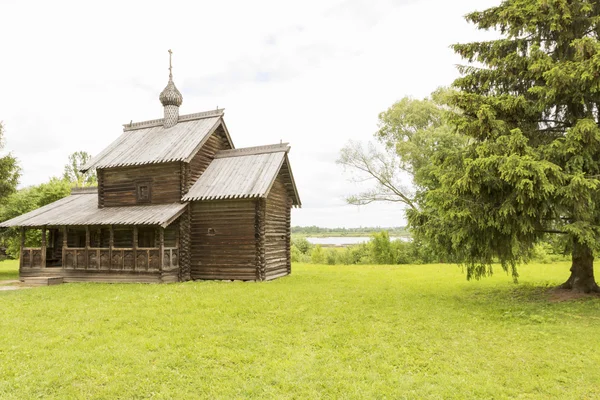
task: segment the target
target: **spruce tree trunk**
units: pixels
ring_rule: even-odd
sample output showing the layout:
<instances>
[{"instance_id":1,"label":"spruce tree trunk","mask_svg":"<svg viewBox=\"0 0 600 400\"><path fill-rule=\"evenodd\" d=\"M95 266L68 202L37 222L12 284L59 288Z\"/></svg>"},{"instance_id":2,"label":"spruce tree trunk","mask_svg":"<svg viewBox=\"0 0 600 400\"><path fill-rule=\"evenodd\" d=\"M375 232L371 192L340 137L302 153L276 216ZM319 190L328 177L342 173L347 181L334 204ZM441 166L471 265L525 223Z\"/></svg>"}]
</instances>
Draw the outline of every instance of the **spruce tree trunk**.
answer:
<instances>
[{"instance_id":1,"label":"spruce tree trunk","mask_svg":"<svg viewBox=\"0 0 600 400\"><path fill-rule=\"evenodd\" d=\"M566 282L559 286L559 288L572 290L576 292L590 293L591 292L600 292L600 288L597 284L594 277L593 263L594 259L593 251L586 245L580 243L574 238L573 245L571 275Z\"/></svg>"}]
</instances>

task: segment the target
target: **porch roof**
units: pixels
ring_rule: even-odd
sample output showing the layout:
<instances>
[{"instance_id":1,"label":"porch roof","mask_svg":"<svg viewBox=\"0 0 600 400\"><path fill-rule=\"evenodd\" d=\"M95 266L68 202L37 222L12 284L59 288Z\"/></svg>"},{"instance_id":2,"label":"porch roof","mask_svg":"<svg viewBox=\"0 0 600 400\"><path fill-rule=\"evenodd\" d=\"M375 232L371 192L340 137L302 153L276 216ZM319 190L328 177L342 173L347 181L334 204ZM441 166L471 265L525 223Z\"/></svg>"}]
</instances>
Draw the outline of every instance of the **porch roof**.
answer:
<instances>
[{"instance_id":1,"label":"porch roof","mask_svg":"<svg viewBox=\"0 0 600 400\"><path fill-rule=\"evenodd\" d=\"M69 196L20 216L0 223L0 228L13 227L65 226L100 225L157 225L165 227L171 223L185 211L187 203L180 203L136 206L98 208L97 193L74 193Z\"/></svg>"}]
</instances>

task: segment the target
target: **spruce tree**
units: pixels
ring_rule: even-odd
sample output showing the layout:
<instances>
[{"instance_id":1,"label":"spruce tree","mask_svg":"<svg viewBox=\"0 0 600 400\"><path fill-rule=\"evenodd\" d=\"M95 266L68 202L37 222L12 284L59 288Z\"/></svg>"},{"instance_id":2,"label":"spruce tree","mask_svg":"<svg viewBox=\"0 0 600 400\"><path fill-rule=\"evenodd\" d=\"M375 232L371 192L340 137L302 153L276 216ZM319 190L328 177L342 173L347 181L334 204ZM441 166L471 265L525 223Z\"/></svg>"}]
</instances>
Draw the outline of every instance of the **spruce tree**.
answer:
<instances>
[{"instance_id":1,"label":"spruce tree","mask_svg":"<svg viewBox=\"0 0 600 400\"><path fill-rule=\"evenodd\" d=\"M530 257L532 246L547 235L556 234L565 237L566 249L572 256L571 275L561 287L585 292L600 291L593 274L594 252L599 249L600 213L600 3L589 0L505 0L499 6L467 15L466 19L482 30L495 29L501 37L496 40L453 45L454 50L467 62L460 69L461 77L453 83L457 90L448 98L452 111L450 119L456 130L468 138L468 144L454 156L434 161L440 185L419 194L420 210L409 210L409 220L416 233L432 239L442 249L459 258L467 267L468 278L476 278L492 273L492 264L497 260L517 278L517 265Z\"/></svg>"}]
</instances>

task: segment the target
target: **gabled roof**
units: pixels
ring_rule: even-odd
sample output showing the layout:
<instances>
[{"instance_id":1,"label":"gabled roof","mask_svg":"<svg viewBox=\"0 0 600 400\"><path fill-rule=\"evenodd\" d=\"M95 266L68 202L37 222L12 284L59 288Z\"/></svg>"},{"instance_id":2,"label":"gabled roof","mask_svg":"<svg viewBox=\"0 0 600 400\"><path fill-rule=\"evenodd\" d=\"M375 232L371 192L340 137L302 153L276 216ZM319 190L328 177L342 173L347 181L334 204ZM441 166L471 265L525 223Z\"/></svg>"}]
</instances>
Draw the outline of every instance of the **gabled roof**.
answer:
<instances>
[{"instance_id":1,"label":"gabled roof","mask_svg":"<svg viewBox=\"0 0 600 400\"><path fill-rule=\"evenodd\" d=\"M215 158L182 200L187 201L247 198L258 198L267 196L279 172L284 168L286 172L285 177L288 190L295 206L302 206L300 201L287 156L290 148L287 144L254 147L231 150L223 150L216 153Z\"/></svg>"},{"instance_id":2,"label":"gabled roof","mask_svg":"<svg viewBox=\"0 0 600 400\"><path fill-rule=\"evenodd\" d=\"M177 124L169 128L164 128L162 119L133 123L124 125L124 133L84 166L81 171L85 172L90 169L138 165L178 161L188 161L197 151L208 138L219 126L223 125L226 135L232 147L232 143L222 118L224 109L180 116Z\"/></svg>"},{"instance_id":3,"label":"gabled roof","mask_svg":"<svg viewBox=\"0 0 600 400\"><path fill-rule=\"evenodd\" d=\"M98 208L97 192L85 192L71 195L40 208L7 221L0 223L1 228L21 226L27 227L56 226L65 225L69 226L80 225L158 225L166 227L184 212L187 205L179 203L169 204Z\"/></svg>"}]
</instances>

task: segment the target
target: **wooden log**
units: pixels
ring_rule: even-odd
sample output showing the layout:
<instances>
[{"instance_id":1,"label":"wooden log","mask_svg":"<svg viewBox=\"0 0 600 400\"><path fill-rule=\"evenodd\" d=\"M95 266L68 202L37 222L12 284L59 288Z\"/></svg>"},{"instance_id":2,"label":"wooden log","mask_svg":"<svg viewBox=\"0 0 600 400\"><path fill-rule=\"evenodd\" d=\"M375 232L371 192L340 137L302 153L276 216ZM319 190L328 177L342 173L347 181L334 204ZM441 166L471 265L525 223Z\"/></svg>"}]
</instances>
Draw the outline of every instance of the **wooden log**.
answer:
<instances>
[{"instance_id":1,"label":"wooden log","mask_svg":"<svg viewBox=\"0 0 600 400\"><path fill-rule=\"evenodd\" d=\"M264 281L266 277L266 273L265 268L266 268L265 251L265 215L266 201L263 199L258 199L256 202L256 231L255 235L257 242L257 252L256 259L257 263L256 268L256 279L260 281Z\"/></svg>"},{"instance_id":2,"label":"wooden log","mask_svg":"<svg viewBox=\"0 0 600 400\"><path fill-rule=\"evenodd\" d=\"M96 171L98 187L98 208L103 208L104 206L104 170L102 169L97 169Z\"/></svg>"},{"instance_id":3,"label":"wooden log","mask_svg":"<svg viewBox=\"0 0 600 400\"><path fill-rule=\"evenodd\" d=\"M109 270L111 270L113 265L113 258L114 240L114 230L113 225L109 225Z\"/></svg>"},{"instance_id":4,"label":"wooden log","mask_svg":"<svg viewBox=\"0 0 600 400\"><path fill-rule=\"evenodd\" d=\"M191 265L192 255L191 242L192 232L191 234L192 218L189 206L179 219L178 223L179 228L176 232L176 243L175 247L177 250L172 254L171 261L172 261L176 258L176 262L172 264L179 267L179 281L187 281L191 279Z\"/></svg>"},{"instance_id":5,"label":"wooden log","mask_svg":"<svg viewBox=\"0 0 600 400\"><path fill-rule=\"evenodd\" d=\"M41 236L41 264L42 268L46 268L46 256L47 240L47 236L46 238L47 233L46 226L43 226L41 230L42 235Z\"/></svg>"},{"instance_id":6,"label":"wooden log","mask_svg":"<svg viewBox=\"0 0 600 400\"><path fill-rule=\"evenodd\" d=\"M90 231L89 226L86 225L85 230L85 248L84 252L85 258L85 264L84 268L86 269L89 268L89 258L90 238Z\"/></svg>"},{"instance_id":7,"label":"wooden log","mask_svg":"<svg viewBox=\"0 0 600 400\"><path fill-rule=\"evenodd\" d=\"M164 228L160 227L159 230L159 255L160 259L159 266L159 270L161 271L163 270L164 258Z\"/></svg>"},{"instance_id":8,"label":"wooden log","mask_svg":"<svg viewBox=\"0 0 600 400\"><path fill-rule=\"evenodd\" d=\"M25 249L25 228L21 226L20 231L20 256L21 254L20 261L20 265L19 267L20 271L22 270L24 265Z\"/></svg>"},{"instance_id":9,"label":"wooden log","mask_svg":"<svg viewBox=\"0 0 600 400\"><path fill-rule=\"evenodd\" d=\"M287 269L287 273L291 275L291 212L292 204L293 200L289 197L287 201L286 216L286 255L287 259L286 261Z\"/></svg>"},{"instance_id":10,"label":"wooden log","mask_svg":"<svg viewBox=\"0 0 600 400\"><path fill-rule=\"evenodd\" d=\"M61 262L63 270L65 267L67 254L68 244L68 230L66 226L63 226L62 229L63 238L62 249L62 258Z\"/></svg>"},{"instance_id":11,"label":"wooden log","mask_svg":"<svg viewBox=\"0 0 600 400\"><path fill-rule=\"evenodd\" d=\"M107 169L102 172L102 188L99 187L99 195L102 194L102 202L104 207L127 205L134 205L138 203L137 194L137 184L142 181L146 181L150 182L151 188L150 190L151 194L150 203L155 204L162 204L179 202L181 198L181 191L180 162L171 162L152 165L120 167Z\"/></svg>"},{"instance_id":12,"label":"wooden log","mask_svg":"<svg viewBox=\"0 0 600 400\"><path fill-rule=\"evenodd\" d=\"M134 225L133 230L133 244L132 248L133 256L133 270L136 271L137 269L137 256L138 236L138 227Z\"/></svg>"}]
</instances>

